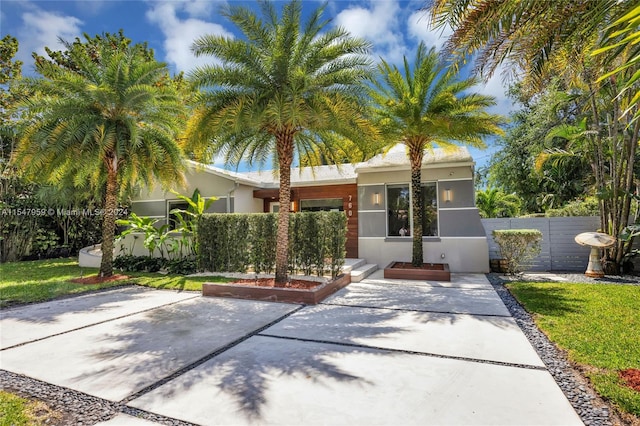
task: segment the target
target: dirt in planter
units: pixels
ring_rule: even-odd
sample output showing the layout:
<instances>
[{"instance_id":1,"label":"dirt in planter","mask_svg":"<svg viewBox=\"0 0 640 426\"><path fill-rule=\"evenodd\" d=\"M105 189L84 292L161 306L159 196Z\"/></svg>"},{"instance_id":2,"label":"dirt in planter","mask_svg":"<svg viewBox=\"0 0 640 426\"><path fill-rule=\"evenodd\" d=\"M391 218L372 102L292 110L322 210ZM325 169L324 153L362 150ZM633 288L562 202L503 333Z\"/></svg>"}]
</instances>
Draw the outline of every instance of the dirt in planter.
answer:
<instances>
[{"instance_id":1,"label":"dirt in planter","mask_svg":"<svg viewBox=\"0 0 640 426\"><path fill-rule=\"evenodd\" d=\"M99 275L73 279L69 281L74 283L81 284L90 285L99 284L116 281L129 279L131 277L124 275L119 274L115 274L107 277L100 277Z\"/></svg>"},{"instance_id":2,"label":"dirt in planter","mask_svg":"<svg viewBox=\"0 0 640 426\"><path fill-rule=\"evenodd\" d=\"M640 369L631 368L629 369L619 371L620 378L624 381L625 385L633 389L638 392L640 392Z\"/></svg>"},{"instance_id":3,"label":"dirt in planter","mask_svg":"<svg viewBox=\"0 0 640 426\"><path fill-rule=\"evenodd\" d=\"M395 262L391 268L394 269L404 269L425 270L429 270L444 271L444 265L436 263L424 263L420 266L414 266L409 262Z\"/></svg>"},{"instance_id":4,"label":"dirt in planter","mask_svg":"<svg viewBox=\"0 0 640 426\"><path fill-rule=\"evenodd\" d=\"M247 286L262 287L282 288L289 289L303 289L308 290L313 289L323 284L323 282L294 279L289 280L288 282L283 285L276 285L275 278L261 278L257 279L241 279L228 284L235 284Z\"/></svg>"}]
</instances>

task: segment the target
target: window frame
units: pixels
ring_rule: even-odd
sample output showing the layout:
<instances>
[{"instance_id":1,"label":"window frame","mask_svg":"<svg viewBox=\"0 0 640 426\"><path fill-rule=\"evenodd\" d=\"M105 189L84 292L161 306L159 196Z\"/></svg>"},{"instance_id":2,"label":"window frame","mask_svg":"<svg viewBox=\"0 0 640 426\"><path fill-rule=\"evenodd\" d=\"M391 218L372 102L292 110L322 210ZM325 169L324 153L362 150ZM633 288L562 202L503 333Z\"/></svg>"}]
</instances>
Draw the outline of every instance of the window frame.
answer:
<instances>
[{"instance_id":1,"label":"window frame","mask_svg":"<svg viewBox=\"0 0 640 426\"><path fill-rule=\"evenodd\" d=\"M385 227L385 238L391 238L401 240L412 240L413 234L412 223L413 225L413 196L410 182L401 182L397 183L385 184L385 210L386 214ZM408 213L408 221L409 235L402 236L400 235L391 235L390 232L389 216L390 212L389 203L391 197L389 195L389 189L398 188L404 188L407 187L409 200ZM423 226L423 232L422 239L440 239L440 223L439 216L440 210L439 206L440 202L439 197L439 181L424 181L420 183L423 188L428 185L434 185L435 194L436 226L436 235L424 235L424 223Z\"/></svg>"}]
</instances>

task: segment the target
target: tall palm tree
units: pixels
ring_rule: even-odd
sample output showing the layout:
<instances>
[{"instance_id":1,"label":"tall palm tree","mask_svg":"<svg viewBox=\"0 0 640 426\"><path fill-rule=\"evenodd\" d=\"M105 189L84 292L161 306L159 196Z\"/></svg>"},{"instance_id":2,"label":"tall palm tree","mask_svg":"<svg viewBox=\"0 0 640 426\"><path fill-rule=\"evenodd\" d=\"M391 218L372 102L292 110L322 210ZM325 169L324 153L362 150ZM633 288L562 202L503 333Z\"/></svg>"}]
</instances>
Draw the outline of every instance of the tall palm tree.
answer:
<instances>
[{"instance_id":1,"label":"tall palm tree","mask_svg":"<svg viewBox=\"0 0 640 426\"><path fill-rule=\"evenodd\" d=\"M195 40L192 49L196 55L212 55L222 63L196 69L190 76L196 87L204 90L190 126L189 133L193 148L198 155L223 154L228 163L237 163L244 159L262 164L271 157L279 170L279 209L276 255L276 282L282 284L287 281L288 231L290 204L290 169L296 152L301 157L314 156L319 145L329 151L344 137L351 139L362 137L367 127L367 122L360 114L364 89L362 81L370 75L369 43L353 38L342 28L326 28L329 21L322 18L323 6L311 13L305 23L301 22L302 3L295 0L284 5L280 18L272 2L260 2L263 19L244 7L232 5L223 10L223 14L244 34L245 40L209 35Z\"/></svg>"},{"instance_id":2,"label":"tall palm tree","mask_svg":"<svg viewBox=\"0 0 640 426\"><path fill-rule=\"evenodd\" d=\"M423 264L422 223L423 209L421 191L421 172L424 152L436 145L446 148L455 146L457 142L464 143L477 147L484 147L483 136L502 134L500 126L504 121L501 116L486 112L486 108L495 104L494 98L476 93L468 93L478 81L475 79L458 80L456 74L442 63L434 49L428 50L422 42L418 47L413 66L404 57L404 71L382 60L379 66L379 78L374 82L375 89L370 93L374 103L376 119L384 134L392 144L402 141L407 147L411 170L411 188L413 204L413 241L412 264L418 266Z\"/></svg>"},{"instance_id":3,"label":"tall palm tree","mask_svg":"<svg viewBox=\"0 0 640 426\"><path fill-rule=\"evenodd\" d=\"M521 204L520 198L514 194L506 194L503 190L495 188L486 188L488 189L476 192L476 204L482 218L513 217L519 213Z\"/></svg>"},{"instance_id":4,"label":"tall palm tree","mask_svg":"<svg viewBox=\"0 0 640 426\"><path fill-rule=\"evenodd\" d=\"M166 66L153 60L145 46L139 45L129 46L129 41L118 44L109 37L87 38L87 43L66 43L66 57L74 66L60 66L56 61L36 60L36 70L46 78L32 80L36 95L26 100L22 106L24 113L31 117L21 136L14 161L21 166L28 175L54 185L71 181L76 186L83 186L88 182L94 191L103 193L102 251L101 276L112 276L112 265L116 214L119 194L138 182L151 186L155 180L174 183L182 180L182 152L176 143L183 107L172 86Z\"/></svg>"}]
</instances>

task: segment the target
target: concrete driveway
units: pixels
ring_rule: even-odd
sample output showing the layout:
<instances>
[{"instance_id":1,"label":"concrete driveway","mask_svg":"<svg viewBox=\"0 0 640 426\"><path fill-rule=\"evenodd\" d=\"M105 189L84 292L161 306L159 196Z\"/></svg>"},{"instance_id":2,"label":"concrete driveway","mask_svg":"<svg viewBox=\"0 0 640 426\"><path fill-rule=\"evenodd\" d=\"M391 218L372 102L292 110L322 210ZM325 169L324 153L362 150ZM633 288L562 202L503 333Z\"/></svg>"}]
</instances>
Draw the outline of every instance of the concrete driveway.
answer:
<instances>
[{"instance_id":1,"label":"concrete driveway","mask_svg":"<svg viewBox=\"0 0 640 426\"><path fill-rule=\"evenodd\" d=\"M199 297L193 293L180 293L131 287L0 311L0 365L2 369L120 403L137 410L201 425L236 424L293 424L546 425L578 425L583 424L489 283L483 275L454 274L451 283L384 280L380 272L361 282L352 284L316 306ZM113 425L144 424L148 422L121 414L105 424Z\"/></svg>"}]
</instances>

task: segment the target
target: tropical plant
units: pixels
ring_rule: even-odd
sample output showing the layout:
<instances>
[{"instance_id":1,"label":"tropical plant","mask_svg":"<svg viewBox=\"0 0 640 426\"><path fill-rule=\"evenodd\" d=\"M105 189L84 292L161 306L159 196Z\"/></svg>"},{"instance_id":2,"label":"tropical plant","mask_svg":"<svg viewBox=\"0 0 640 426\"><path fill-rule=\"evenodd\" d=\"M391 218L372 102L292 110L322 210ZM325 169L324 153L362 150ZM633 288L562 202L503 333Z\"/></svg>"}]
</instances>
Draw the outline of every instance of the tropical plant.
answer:
<instances>
[{"instance_id":1,"label":"tropical plant","mask_svg":"<svg viewBox=\"0 0 640 426\"><path fill-rule=\"evenodd\" d=\"M488 187L490 188L476 192L476 205L482 218L516 217L520 210L521 202L520 198L514 194L506 194L502 189Z\"/></svg>"},{"instance_id":2,"label":"tropical plant","mask_svg":"<svg viewBox=\"0 0 640 426\"><path fill-rule=\"evenodd\" d=\"M175 215L178 223L175 231L181 233L181 239L176 241L179 245L173 250L182 253L184 249L194 256L196 255L197 227L197 223L200 218L218 198L216 197L203 198L199 191L196 187L191 197L180 194L178 192L171 190L172 193L187 204L187 209L172 209L169 214Z\"/></svg>"},{"instance_id":3,"label":"tropical plant","mask_svg":"<svg viewBox=\"0 0 640 426\"><path fill-rule=\"evenodd\" d=\"M222 154L228 163L236 164L244 159L262 165L271 157L280 171L278 233L276 251L276 282L282 284L287 281L290 199L291 191L290 170L295 154L303 158L321 145L327 153L344 138L365 140L376 136L374 131L367 133L369 122L362 117L363 80L370 75L369 43L352 37L340 27L327 28L330 21L322 18L325 6L315 9L302 24L302 2L295 0L283 5L280 17L272 2L260 2L263 19L248 9L232 3L221 12L238 27L245 39L208 35L197 39L191 48L197 56L211 55L220 63L198 68L191 73L191 79L197 89L203 89L188 132L192 147L198 156L209 158L211 154Z\"/></svg>"},{"instance_id":4,"label":"tropical plant","mask_svg":"<svg viewBox=\"0 0 640 426\"><path fill-rule=\"evenodd\" d=\"M575 66L582 67L588 60L585 50L591 48L614 16L633 7L633 2L622 2L614 0L569 0L560 2L548 1L457 0L433 0L428 8L435 27L451 27L454 31L445 44L444 51L462 62L471 54L475 53L476 70L482 74L489 76L502 64L506 63L509 69L523 71L522 77L528 87L542 88L552 75L572 73Z\"/></svg>"},{"instance_id":5,"label":"tropical plant","mask_svg":"<svg viewBox=\"0 0 640 426\"><path fill-rule=\"evenodd\" d=\"M531 90L540 91L553 74L560 76L577 99L579 120L586 115L589 130L593 135L589 151L584 152L593 168L595 192L601 200L600 213L601 229L612 235L619 235L628 223L631 205L631 195L634 191L634 175L640 129L640 120L632 121L638 101L627 83L637 81L639 63L630 55L637 54L638 48L634 43L637 24L636 3L611 0L549 2L545 1L524 2L492 0L479 2L471 1L435 0L430 9L435 25L450 25L454 32L447 42L446 50L461 61L477 51L477 69L489 75L502 63L512 65L511 69L522 72L524 85ZM618 272L625 253L625 246L619 239L614 245L605 249L605 272ZM609 35L623 44L616 46L615 61L605 55L594 55L608 30L614 32ZM622 29L611 29L620 24Z\"/></svg>"},{"instance_id":6,"label":"tropical plant","mask_svg":"<svg viewBox=\"0 0 640 426\"><path fill-rule=\"evenodd\" d=\"M612 23L606 32L603 43L605 46L595 50L592 54L597 55L608 52L608 60L612 62L617 59L626 58L621 64L611 71L599 77L598 82L615 75L622 75L624 79L624 82L619 93L622 94L628 90L636 90L632 97L628 107L621 115L632 114L634 117L633 121L637 120L640 116L640 108L637 107L640 100L640 88L639 90L636 83L640 77L640 31L637 29L640 24L640 5L636 5L632 10L628 11L624 8L620 13L628 12ZM626 71L632 71L626 76L624 75Z\"/></svg>"},{"instance_id":7,"label":"tropical plant","mask_svg":"<svg viewBox=\"0 0 640 426\"><path fill-rule=\"evenodd\" d=\"M159 237L166 232L168 228L167 225L163 225L162 229L154 225L161 219L155 219L138 215L132 212L128 219L118 219L115 221L116 225L127 227L120 234L119 238L125 238L131 234L132 236L137 233L144 234L143 245L149 252L149 257L153 257L155 249L159 247Z\"/></svg>"},{"instance_id":8,"label":"tropical plant","mask_svg":"<svg viewBox=\"0 0 640 426\"><path fill-rule=\"evenodd\" d=\"M505 122L501 116L488 113L486 109L495 104L494 98L470 92L471 88L479 82L475 79L459 80L455 72L447 68L434 49L428 50L424 43L420 43L412 66L405 56L403 70L382 60L378 67L379 77L374 83L374 88L371 92L375 118L390 146L394 145L400 141L406 145L411 169L411 186L413 205L413 241L412 264L418 266L423 264L423 245L422 241L423 215L421 179L422 164L425 150L431 150L435 144L445 148L453 148L456 143L464 143L477 147L485 147L481 137L503 133L499 126Z\"/></svg>"},{"instance_id":9,"label":"tropical plant","mask_svg":"<svg viewBox=\"0 0 640 426\"><path fill-rule=\"evenodd\" d=\"M183 107L171 83L166 66L153 60L153 53L143 45L132 45L122 34L116 36L108 35L91 38L85 35L85 41L64 42L66 52L49 52L50 60L36 56L36 71L45 78L30 80L37 94L22 103L23 113L32 118L21 136L15 160L29 176L55 185L67 180L78 186L88 183L95 192L104 192L102 232L102 257L100 276L110 276L113 271L112 265L116 216L119 195L139 182L151 187L156 181L176 183L182 180L182 153L176 142L176 135L180 129Z\"/></svg>"}]
</instances>

